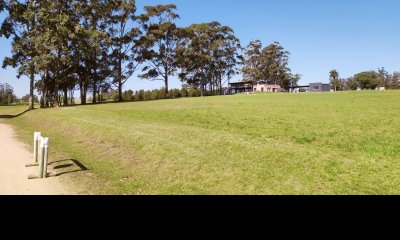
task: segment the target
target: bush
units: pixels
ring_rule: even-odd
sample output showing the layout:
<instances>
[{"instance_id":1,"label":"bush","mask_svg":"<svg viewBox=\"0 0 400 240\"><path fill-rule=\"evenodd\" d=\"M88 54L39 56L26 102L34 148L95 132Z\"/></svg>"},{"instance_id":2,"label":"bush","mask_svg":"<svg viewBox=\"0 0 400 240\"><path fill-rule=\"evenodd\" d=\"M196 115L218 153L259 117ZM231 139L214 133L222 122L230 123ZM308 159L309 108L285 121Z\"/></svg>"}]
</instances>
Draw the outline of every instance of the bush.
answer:
<instances>
[{"instance_id":1,"label":"bush","mask_svg":"<svg viewBox=\"0 0 400 240\"><path fill-rule=\"evenodd\" d=\"M118 90L113 90L111 96L112 94L112 100L114 101L118 101L119 99L119 94Z\"/></svg>"},{"instance_id":2,"label":"bush","mask_svg":"<svg viewBox=\"0 0 400 240\"><path fill-rule=\"evenodd\" d=\"M179 89L173 89L169 91L169 94L171 98L179 98L181 97L181 93Z\"/></svg>"},{"instance_id":3,"label":"bush","mask_svg":"<svg viewBox=\"0 0 400 240\"><path fill-rule=\"evenodd\" d=\"M145 98L145 94L144 90L140 90L139 92L139 96L138 96L140 101L143 101Z\"/></svg>"},{"instance_id":4,"label":"bush","mask_svg":"<svg viewBox=\"0 0 400 240\"><path fill-rule=\"evenodd\" d=\"M154 90L155 98L156 99L163 99L165 98L164 93L165 95L165 88L163 88L159 90Z\"/></svg>"},{"instance_id":5,"label":"bush","mask_svg":"<svg viewBox=\"0 0 400 240\"><path fill-rule=\"evenodd\" d=\"M28 94L24 96L21 98L21 100L22 102L29 103L29 101L30 95ZM39 101L38 96L34 95L34 101L35 103L39 103Z\"/></svg>"},{"instance_id":6,"label":"bush","mask_svg":"<svg viewBox=\"0 0 400 240\"><path fill-rule=\"evenodd\" d=\"M188 90L188 96L191 97L197 97L201 96L201 93L199 89L195 88L192 88Z\"/></svg>"},{"instance_id":7,"label":"bush","mask_svg":"<svg viewBox=\"0 0 400 240\"><path fill-rule=\"evenodd\" d=\"M143 91L145 90L136 91L133 96L133 91L129 90L125 92L124 93L124 100L128 101L129 100L127 99L136 101L151 100L158 100L165 99L165 88L160 88L162 89L151 90ZM201 93L199 89L195 88L190 88L188 89L184 87L181 89L170 89L169 92L169 98L174 99L180 98L183 97L197 97L201 96Z\"/></svg>"},{"instance_id":8,"label":"bush","mask_svg":"<svg viewBox=\"0 0 400 240\"><path fill-rule=\"evenodd\" d=\"M180 91L181 98L182 97L188 97L188 90L186 88L182 88Z\"/></svg>"},{"instance_id":9,"label":"bush","mask_svg":"<svg viewBox=\"0 0 400 240\"><path fill-rule=\"evenodd\" d=\"M17 101L16 106L28 106L29 104L29 102L18 102Z\"/></svg>"},{"instance_id":10,"label":"bush","mask_svg":"<svg viewBox=\"0 0 400 240\"><path fill-rule=\"evenodd\" d=\"M123 94L123 97L124 101L130 101L134 100L134 95L132 94L134 94L132 90L127 90L129 91L125 91Z\"/></svg>"},{"instance_id":11,"label":"bush","mask_svg":"<svg viewBox=\"0 0 400 240\"><path fill-rule=\"evenodd\" d=\"M144 99L147 100L152 100L152 95L153 97L152 91L145 91L144 94Z\"/></svg>"}]
</instances>

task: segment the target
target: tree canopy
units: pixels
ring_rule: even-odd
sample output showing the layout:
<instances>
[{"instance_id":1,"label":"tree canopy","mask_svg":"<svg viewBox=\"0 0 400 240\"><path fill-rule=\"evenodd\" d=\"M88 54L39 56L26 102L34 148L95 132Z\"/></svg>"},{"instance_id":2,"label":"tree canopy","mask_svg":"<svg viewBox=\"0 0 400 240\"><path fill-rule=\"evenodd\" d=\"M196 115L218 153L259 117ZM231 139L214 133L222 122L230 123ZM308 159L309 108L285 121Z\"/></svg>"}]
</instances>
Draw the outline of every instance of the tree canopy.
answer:
<instances>
[{"instance_id":1,"label":"tree canopy","mask_svg":"<svg viewBox=\"0 0 400 240\"><path fill-rule=\"evenodd\" d=\"M258 81L262 80L267 82L269 84L281 85L283 88L296 86L297 82L301 75L292 75L291 70L288 66L289 57L290 53L283 48L277 41L273 43L264 48L261 41L257 40L251 42L246 48L244 53L245 55L244 66L242 70L245 81Z\"/></svg>"},{"instance_id":2,"label":"tree canopy","mask_svg":"<svg viewBox=\"0 0 400 240\"><path fill-rule=\"evenodd\" d=\"M359 73L354 76L355 79L358 83L360 88L364 90L368 90L375 89L379 86L380 83L379 76L375 71L370 71L366 72L363 72Z\"/></svg>"},{"instance_id":3,"label":"tree canopy","mask_svg":"<svg viewBox=\"0 0 400 240\"><path fill-rule=\"evenodd\" d=\"M12 103L16 100L16 97L14 93L14 89L8 84L1 84L0 82L0 106L6 105L10 105Z\"/></svg>"},{"instance_id":4,"label":"tree canopy","mask_svg":"<svg viewBox=\"0 0 400 240\"><path fill-rule=\"evenodd\" d=\"M221 94L223 83L223 79L227 78L228 80L237 73L236 65L240 56L238 52L240 48L239 39L234 34L233 30L229 27L223 26L218 22L210 22L212 23L194 24L184 29L184 37L177 50L177 61L182 73L178 74L182 81L190 86L200 88L201 96L205 95L207 91L211 94Z\"/></svg>"},{"instance_id":5,"label":"tree canopy","mask_svg":"<svg viewBox=\"0 0 400 240\"><path fill-rule=\"evenodd\" d=\"M139 18L143 25L144 34L140 40L140 61L146 64L142 70L143 74L140 75L141 78L149 79L154 81L159 80L163 81L165 86L165 96L168 96L169 82L169 77L174 75L177 71L177 67L175 51L181 38L181 31L174 22L180 16L175 12L177 8L174 4L168 5L145 6L145 13L140 16Z\"/></svg>"}]
</instances>

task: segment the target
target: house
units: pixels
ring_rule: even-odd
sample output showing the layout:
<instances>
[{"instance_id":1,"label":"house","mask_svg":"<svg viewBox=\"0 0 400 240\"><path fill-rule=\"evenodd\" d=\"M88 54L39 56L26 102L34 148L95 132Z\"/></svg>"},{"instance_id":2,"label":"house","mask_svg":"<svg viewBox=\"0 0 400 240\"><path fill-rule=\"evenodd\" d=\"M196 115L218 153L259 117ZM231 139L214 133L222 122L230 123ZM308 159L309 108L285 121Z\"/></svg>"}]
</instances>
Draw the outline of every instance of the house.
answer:
<instances>
[{"instance_id":1,"label":"house","mask_svg":"<svg viewBox=\"0 0 400 240\"><path fill-rule=\"evenodd\" d=\"M308 92L309 92L309 90L310 86L308 85L305 85L301 86L287 87L286 90L287 92L292 93Z\"/></svg>"},{"instance_id":2,"label":"house","mask_svg":"<svg viewBox=\"0 0 400 240\"><path fill-rule=\"evenodd\" d=\"M230 94L246 93L250 93L254 91L253 90L254 82L252 81L247 81L245 82L229 83Z\"/></svg>"},{"instance_id":3,"label":"house","mask_svg":"<svg viewBox=\"0 0 400 240\"><path fill-rule=\"evenodd\" d=\"M330 92L331 90L331 86L330 84L316 83L310 83L309 87L309 91L312 92Z\"/></svg>"},{"instance_id":4,"label":"house","mask_svg":"<svg viewBox=\"0 0 400 240\"><path fill-rule=\"evenodd\" d=\"M280 85L273 85L269 84L268 85L266 81L247 81L243 82L231 83L229 84L230 94L246 93L265 92L280 92L283 90Z\"/></svg>"},{"instance_id":5,"label":"house","mask_svg":"<svg viewBox=\"0 0 400 240\"><path fill-rule=\"evenodd\" d=\"M279 85L275 85L267 84L267 82L262 81L258 81L256 85L253 86L253 92L280 92L281 90L281 86Z\"/></svg>"}]
</instances>

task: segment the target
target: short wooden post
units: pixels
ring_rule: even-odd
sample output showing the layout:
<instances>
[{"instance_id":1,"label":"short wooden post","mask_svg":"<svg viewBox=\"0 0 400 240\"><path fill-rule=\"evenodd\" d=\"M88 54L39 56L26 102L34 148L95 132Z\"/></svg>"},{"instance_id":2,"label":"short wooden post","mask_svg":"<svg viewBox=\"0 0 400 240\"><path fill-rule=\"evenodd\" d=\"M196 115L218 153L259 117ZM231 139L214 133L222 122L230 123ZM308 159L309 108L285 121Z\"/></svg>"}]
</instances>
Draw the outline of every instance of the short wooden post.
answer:
<instances>
[{"instance_id":1,"label":"short wooden post","mask_svg":"<svg viewBox=\"0 0 400 240\"><path fill-rule=\"evenodd\" d=\"M47 174L48 158L48 153L49 143L49 139L48 137L44 139L44 149L43 156L44 154L43 161L44 161L43 166L43 178L47 178Z\"/></svg>"},{"instance_id":2,"label":"short wooden post","mask_svg":"<svg viewBox=\"0 0 400 240\"><path fill-rule=\"evenodd\" d=\"M33 152L34 156L33 155L34 159L34 163L36 163L37 164L39 159L38 158L38 150L40 142L41 134L40 132L35 132L34 135L34 154Z\"/></svg>"}]
</instances>

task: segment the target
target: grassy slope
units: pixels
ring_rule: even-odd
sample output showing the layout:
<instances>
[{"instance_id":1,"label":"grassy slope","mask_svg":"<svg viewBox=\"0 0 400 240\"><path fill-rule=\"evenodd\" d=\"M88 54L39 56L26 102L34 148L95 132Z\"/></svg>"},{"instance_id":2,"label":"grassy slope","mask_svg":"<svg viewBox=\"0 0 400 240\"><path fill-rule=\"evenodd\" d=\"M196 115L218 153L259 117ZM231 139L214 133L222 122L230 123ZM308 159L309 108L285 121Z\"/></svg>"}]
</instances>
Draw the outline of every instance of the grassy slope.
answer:
<instances>
[{"instance_id":1,"label":"grassy slope","mask_svg":"<svg viewBox=\"0 0 400 240\"><path fill-rule=\"evenodd\" d=\"M375 194L400 194L400 92L378 92L329 93L321 94L277 94L186 99L133 103L112 104L55 109L38 110L7 120L18 128L19 136L29 143L33 130L40 130L51 137L53 159L74 158L86 165L92 171L80 172L68 175L75 183L85 185L85 191L103 194Z\"/></svg>"}]
</instances>

